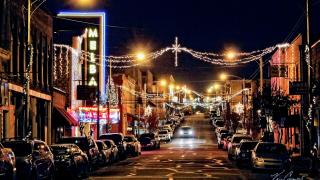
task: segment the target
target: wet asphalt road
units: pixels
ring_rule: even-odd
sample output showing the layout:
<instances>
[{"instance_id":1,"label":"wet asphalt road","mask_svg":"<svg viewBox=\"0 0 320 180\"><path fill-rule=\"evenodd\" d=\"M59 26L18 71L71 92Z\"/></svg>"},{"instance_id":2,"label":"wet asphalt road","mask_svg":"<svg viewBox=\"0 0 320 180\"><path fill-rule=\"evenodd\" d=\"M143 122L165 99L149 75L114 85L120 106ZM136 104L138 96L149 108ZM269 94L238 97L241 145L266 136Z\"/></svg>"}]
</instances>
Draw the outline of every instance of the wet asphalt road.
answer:
<instances>
[{"instance_id":1,"label":"wet asphalt road","mask_svg":"<svg viewBox=\"0 0 320 180\"><path fill-rule=\"evenodd\" d=\"M227 159L227 152L217 148L216 139L212 128L208 120L204 119L204 115L200 114L187 117L184 125L189 125L194 128L195 136L194 138L179 138L176 134L174 139L168 143L162 144L160 150L147 151L143 151L141 156L133 158L128 158L127 160L119 162L108 167L103 167L93 172L89 179L170 179L246 179L270 179L268 174L259 172L259 173L252 172L249 167L247 167L240 169L232 162Z\"/></svg>"}]
</instances>

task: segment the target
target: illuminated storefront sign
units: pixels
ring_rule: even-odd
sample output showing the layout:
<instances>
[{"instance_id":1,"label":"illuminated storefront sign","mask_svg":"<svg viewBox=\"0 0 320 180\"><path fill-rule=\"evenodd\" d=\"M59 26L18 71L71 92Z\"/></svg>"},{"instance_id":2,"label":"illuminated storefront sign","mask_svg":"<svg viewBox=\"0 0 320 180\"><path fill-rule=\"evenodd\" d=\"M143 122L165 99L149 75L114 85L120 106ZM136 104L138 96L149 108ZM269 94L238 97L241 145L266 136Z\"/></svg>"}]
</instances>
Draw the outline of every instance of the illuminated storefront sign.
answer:
<instances>
[{"instance_id":1,"label":"illuminated storefront sign","mask_svg":"<svg viewBox=\"0 0 320 180\"><path fill-rule=\"evenodd\" d=\"M88 85L91 86L97 86L97 69L96 54L99 54L99 47L97 44L99 35L98 34L98 28L94 27L91 27L87 29L87 40L89 56L90 56L88 64L88 81L89 79Z\"/></svg>"},{"instance_id":2,"label":"illuminated storefront sign","mask_svg":"<svg viewBox=\"0 0 320 180\"><path fill-rule=\"evenodd\" d=\"M97 86L99 78L99 85L102 99L106 94L106 79L108 79L106 75L106 63L103 57L105 57L107 52L107 17L106 12L100 12L72 11L63 11L58 14L59 17L70 18L86 19L90 19L95 18L99 20L99 25L95 27L95 26L87 28L87 38L88 42L87 43L89 54L88 73L87 71L88 79L88 85ZM99 66L96 64L102 64Z\"/></svg>"},{"instance_id":3,"label":"illuminated storefront sign","mask_svg":"<svg viewBox=\"0 0 320 180\"><path fill-rule=\"evenodd\" d=\"M78 116L79 122L96 123L97 121L97 107L79 107L79 111ZM112 124L116 124L119 123L120 117L120 110L118 109L110 109L110 116L111 122ZM107 122L107 108L100 108L99 111L99 115L100 113L99 119L101 124L106 124Z\"/></svg>"}]
</instances>

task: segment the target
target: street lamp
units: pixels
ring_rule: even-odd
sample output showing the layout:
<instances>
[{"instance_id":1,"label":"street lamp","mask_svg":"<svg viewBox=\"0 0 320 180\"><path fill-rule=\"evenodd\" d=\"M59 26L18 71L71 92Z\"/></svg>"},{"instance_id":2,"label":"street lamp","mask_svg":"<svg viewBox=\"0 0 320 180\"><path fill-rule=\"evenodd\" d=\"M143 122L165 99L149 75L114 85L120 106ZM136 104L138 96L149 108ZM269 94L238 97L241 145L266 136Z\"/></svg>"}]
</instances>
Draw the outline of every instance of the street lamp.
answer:
<instances>
[{"instance_id":1,"label":"street lamp","mask_svg":"<svg viewBox=\"0 0 320 180\"><path fill-rule=\"evenodd\" d=\"M144 52L137 52L136 57L136 59L140 62L146 59L146 56Z\"/></svg>"},{"instance_id":2,"label":"street lamp","mask_svg":"<svg viewBox=\"0 0 320 180\"><path fill-rule=\"evenodd\" d=\"M235 51L231 50L229 51L228 51L225 55L228 60L232 60L237 56Z\"/></svg>"},{"instance_id":3,"label":"street lamp","mask_svg":"<svg viewBox=\"0 0 320 180\"><path fill-rule=\"evenodd\" d=\"M161 79L163 80L160 80L160 85L164 87L167 85L167 81L165 79Z\"/></svg>"}]
</instances>

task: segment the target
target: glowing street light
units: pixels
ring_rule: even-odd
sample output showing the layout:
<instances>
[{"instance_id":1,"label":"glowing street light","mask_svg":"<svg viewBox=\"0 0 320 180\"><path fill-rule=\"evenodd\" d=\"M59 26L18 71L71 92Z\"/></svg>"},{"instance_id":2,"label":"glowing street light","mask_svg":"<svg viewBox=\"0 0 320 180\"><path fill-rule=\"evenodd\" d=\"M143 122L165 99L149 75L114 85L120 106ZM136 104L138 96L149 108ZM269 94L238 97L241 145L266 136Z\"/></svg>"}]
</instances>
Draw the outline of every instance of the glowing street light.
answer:
<instances>
[{"instance_id":1,"label":"glowing street light","mask_svg":"<svg viewBox=\"0 0 320 180\"><path fill-rule=\"evenodd\" d=\"M136 58L138 61L142 61L146 59L146 57L145 53L141 52L139 52L136 54Z\"/></svg>"},{"instance_id":2,"label":"glowing street light","mask_svg":"<svg viewBox=\"0 0 320 180\"><path fill-rule=\"evenodd\" d=\"M165 79L161 79L163 80L160 80L160 85L163 86L163 87L167 85L167 81Z\"/></svg>"},{"instance_id":3,"label":"glowing street light","mask_svg":"<svg viewBox=\"0 0 320 180\"><path fill-rule=\"evenodd\" d=\"M176 90L180 90L180 86L178 84L176 87Z\"/></svg>"},{"instance_id":4,"label":"glowing street light","mask_svg":"<svg viewBox=\"0 0 320 180\"><path fill-rule=\"evenodd\" d=\"M227 75L225 73L221 73L223 74L220 74L220 79L222 80L226 80L227 79Z\"/></svg>"},{"instance_id":5,"label":"glowing street light","mask_svg":"<svg viewBox=\"0 0 320 180\"><path fill-rule=\"evenodd\" d=\"M212 89L211 87L208 89L207 90L208 93L212 93Z\"/></svg>"},{"instance_id":6,"label":"glowing street light","mask_svg":"<svg viewBox=\"0 0 320 180\"><path fill-rule=\"evenodd\" d=\"M232 60L236 57L236 53L233 51L231 50L226 53L226 57L228 60Z\"/></svg>"},{"instance_id":7,"label":"glowing street light","mask_svg":"<svg viewBox=\"0 0 320 180\"><path fill-rule=\"evenodd\" d=\"M216 83L215 83L213 87L214 87L215 90L218 90L220 87L220 85Z\"/></svg>"}]
</instances>

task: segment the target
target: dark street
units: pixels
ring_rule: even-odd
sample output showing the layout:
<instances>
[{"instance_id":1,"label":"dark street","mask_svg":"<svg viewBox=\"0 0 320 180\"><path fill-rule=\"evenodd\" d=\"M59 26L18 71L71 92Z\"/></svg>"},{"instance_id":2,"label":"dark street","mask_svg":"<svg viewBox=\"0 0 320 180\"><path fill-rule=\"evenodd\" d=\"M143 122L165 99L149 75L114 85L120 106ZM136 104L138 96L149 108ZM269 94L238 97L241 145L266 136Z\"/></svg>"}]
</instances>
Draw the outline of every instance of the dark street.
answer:
<instances>
[{"instance_id":1,"label":"dark street","mask_svg":"<svg viewBox=\"0 0 320 180\"><path fill-rule=\"evenodd\" d=\"M260 173L252 173L250 169L240 169L227 159L227 152L225 151L218 150L214 133L208 119L204 119L204 117L201 113L200 115L194 115L187 118L184 124L192 126L195 132L195 138L179 138L176 132L174 139L171 142L161 145L161 150L143 151L141 156L136 158L131 158L125 161L120 162L110 167L104 167L94 172L89 179L170 179L268 179L268 175Z\"/></svg>"}]
</instances>

